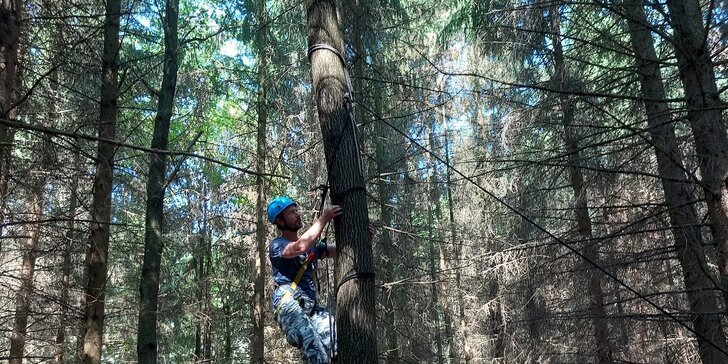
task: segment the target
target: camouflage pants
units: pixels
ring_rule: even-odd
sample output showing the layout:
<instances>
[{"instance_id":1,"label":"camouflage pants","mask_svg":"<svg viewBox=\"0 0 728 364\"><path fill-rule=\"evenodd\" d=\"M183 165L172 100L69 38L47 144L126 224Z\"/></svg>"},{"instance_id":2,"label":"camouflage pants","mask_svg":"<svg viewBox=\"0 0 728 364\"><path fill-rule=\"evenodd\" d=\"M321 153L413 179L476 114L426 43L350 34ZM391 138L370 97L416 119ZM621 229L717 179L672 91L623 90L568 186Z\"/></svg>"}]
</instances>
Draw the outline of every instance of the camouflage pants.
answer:
<instances>
[{"instance_id":1,"label":"camouflage pants","mask_svg":"<svg viewBox=\"0 0 728 364\"><path fill-rule=\"evenodd\" d=\"M330 325L334 324L328 311L305 295L299 297L289 298L281 303L280 311L277 321L286 336L288 343L300 349L305 364L328 364L328 351L331 344ZM282 287L276 290L275 294L279 294L279 291L283 291Z\"/></svg>"}]
</instances>

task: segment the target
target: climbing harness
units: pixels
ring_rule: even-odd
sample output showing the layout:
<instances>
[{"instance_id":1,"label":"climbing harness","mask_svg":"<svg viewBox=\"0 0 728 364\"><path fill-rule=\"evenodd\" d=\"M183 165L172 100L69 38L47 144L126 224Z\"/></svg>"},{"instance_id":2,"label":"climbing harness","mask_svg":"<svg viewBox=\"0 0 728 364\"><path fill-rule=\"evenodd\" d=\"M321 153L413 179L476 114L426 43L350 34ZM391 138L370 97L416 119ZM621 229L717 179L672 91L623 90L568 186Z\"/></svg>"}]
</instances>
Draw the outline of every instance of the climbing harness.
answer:
<instances>
[{"instance_id":1,"label":"climbing harness","mask_svg":"<svg viewBox=\"0 0 728 364\"><path fill-rule=\"evenodd\" d=\"M292 298L306 270L316 256L315 251L311 251L307 255L297 273L293 281L289 286L289 288L280 300L278 306L275 311L275 318L279 317L281 308L288 299ZM321 198L318 208L319 207L314 216L314 220L318 218L322 212L328 190L328 185L322 184L312 190L322 189ZM316 246L323 242L325 245L326 237L324 239L317 242ZM312 273L317 281L315 275L315 269Z\"/></svg>"},{"instance_id":2,"label":"climbing harness","mask_svg":"<svg viewBox=\"0 0 728 364\"><path fill-rule=\"evenodd\" d=\"M311 251L306 257L298 271L293 281L289 286L290 289L287 289L285 293L280 300L275 312L276 319L279 317L281 309L283 305L288 299L292 298L294 293L298 286L308 266L313 260L315 257L315 252Z\"/></svg>"}]
</instances>

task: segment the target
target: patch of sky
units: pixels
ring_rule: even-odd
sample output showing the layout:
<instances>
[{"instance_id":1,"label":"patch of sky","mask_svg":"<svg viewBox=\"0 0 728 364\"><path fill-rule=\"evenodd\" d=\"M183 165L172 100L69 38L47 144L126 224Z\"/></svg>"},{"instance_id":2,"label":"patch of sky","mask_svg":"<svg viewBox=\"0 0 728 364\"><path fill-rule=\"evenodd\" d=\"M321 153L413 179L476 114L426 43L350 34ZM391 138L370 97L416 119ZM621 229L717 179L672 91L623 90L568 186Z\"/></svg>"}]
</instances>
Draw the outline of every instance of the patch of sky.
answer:
<instances>
[{"instance_id":1,"label":"patch of sky","mask_svg":"<svg viewBox=\"0 0 728 364\"><path fill-rule=\"evenodd\" d=\"M218 52L220 55L232 58L239 58L244 66L248 67L252 67L256 65L256 59L249 48L242 42L235 39L228 39L222 45Z\"/></svg>"}]
</instances>

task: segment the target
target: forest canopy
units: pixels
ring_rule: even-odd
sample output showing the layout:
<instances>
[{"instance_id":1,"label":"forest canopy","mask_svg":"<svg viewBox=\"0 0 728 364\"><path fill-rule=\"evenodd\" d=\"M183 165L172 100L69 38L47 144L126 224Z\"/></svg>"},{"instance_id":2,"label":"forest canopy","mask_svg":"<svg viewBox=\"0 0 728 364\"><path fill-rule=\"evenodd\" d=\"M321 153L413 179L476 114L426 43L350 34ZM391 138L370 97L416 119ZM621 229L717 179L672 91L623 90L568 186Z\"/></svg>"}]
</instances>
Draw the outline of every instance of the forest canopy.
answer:
<instances>
[{"instance_id":1,"label":"forest canopy","mask_svg":"<svg viewBox=\"0 0 728 364\"><path fill-rule=\"evenodd\" d=\"M323 207L341 201L346 214L323 231L345 254L317 265L320 302L335 311L342 333L375 352L376 359L342 357L341 363L728 363L728 94L728 0L487 0L218 1L186 0L6 0L0 6L0 360L12 363L292 363L300 359L274 320L268 243L279 233L266 219L265 204L275 196L292 196L309 226ZM371 280L368 297L339 283L350 272ZM317 19L342 32L316 44ZM373 240L362 240L367 227L346 222L368 219L378 230ZM335 16L316 18L320 6L333 6ZM335 189L322 202L321 185ZM322 51L333 63L316 65ZM326 93L324 87L338 87L343 96Z\"/></svg>"}]
</instances>

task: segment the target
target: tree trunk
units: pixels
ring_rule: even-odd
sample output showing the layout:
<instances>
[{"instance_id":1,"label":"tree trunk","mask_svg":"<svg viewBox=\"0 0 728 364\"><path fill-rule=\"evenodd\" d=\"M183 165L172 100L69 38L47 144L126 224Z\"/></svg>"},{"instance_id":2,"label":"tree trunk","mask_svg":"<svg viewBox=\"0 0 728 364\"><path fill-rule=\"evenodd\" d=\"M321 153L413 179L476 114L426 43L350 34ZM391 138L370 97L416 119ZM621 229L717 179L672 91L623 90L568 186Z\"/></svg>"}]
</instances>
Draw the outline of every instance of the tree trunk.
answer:
<instances>
[{"instance_id":1,"label":"tree trunk","mask_svg":"<svg viewBox=\"0 0 728 364\"><path fill-rule=\"evenodd\" d=\"M342 206L344 213L334 221L337 247L336 274L337 289L334 294L337 299L336 321L338 334L338 363L377 363L377 344L373 255L367 232L368 219L361 158L356 128L346 105L347 82L343 62L335 52L327 49L320 49L311 54L313 88L323 137L332 203ZM344 47L334 2L309 0L307 4L308 40L309 47L322 44L334 47L343 58Z\"/></svg>"},{"instance_id":2,"label":"tree trunk","mask_svg":"<svg viewBox=\"0 0 728 364\"><path fill-rule=\"evenodd\" d=\"M575 203L575 210L579 240L585 241L583 254L593 262L599 262L599 255L596 243L591 241L593 236L591 219L589 215L587 193L581 169L581 159L575 130L572 124L574 117L576 102L567 96L562 97L560 104L564 129L564 137L568 163L570 183L574 193ZM604 295L599 272L585 262L583 262L588 273L587 284L589 295L588 309L592 318L592 327L597 359L599 363L609 363L613 362L612 350L609 341L609 335L604 304ZM566 91L575 88L567 73L560 36L560 15L557 7L552 7L550 13L553 38L555 73L554 80L557 88Z\"/></svg>"},{"instance_id":3,"label":"tree trunk","mask_svg":"<svg viewBox=\"0 0 728 364\"><path fill-rule=\"evenodd\" d=\"M44 133L41 148L41 161L37 164L39 168L31 172L37 175L30 177L32 181L30 205L28 209L31 217L35 222L29 224L28 236L23 247L23 257L20 272L20 288L17 294L15 316L12 335L10 341L9 364L21 364L24 356L24 350L27 339L28 320L31 313L30 308L34 284L35 266L41 232L41 222L43 214L44 192L46 182L45 171L48 167L48 161L50 154L50 136Z\"/></svg>"},{"instance_id":4,"label":"tree trunk","mask_svg":"<svg viewBox=\"0 0 728 364\"><path fill-rule=\"evenodd\" d=\"M374 122L375 152L377 164L377 186L380 204L380 215L382 228L378 238L383 265L380 270L382 274L381 280L385 283L392 282L394 277L392 258L387 256L393 243L391 232L388 228L394 225L394 209L391 201L395 194L394 182L396 169L392 164L392 153L387 149L392 145L391 134L386 132L381 122ZM386 343L385 354L385 364L399 364L402 356L398 341L396 326L397 322L396 309L396 291L390 287L383 286L380 296L384 311L384 339ZM373 95L377 114L381 116L382 104L382 99L376 91Z\"/></svg>"},{"instance_id":5,"label":"tree trunk","mask_svg":"<svg viewBox=\"0 0 728 364\"><path fill-rule=\"evenodd\" d=\"M440 282L437 271L440 268L444 273L446 269L441 269L441 265L445 264L444 256L441 256L440 249L444 250L444 246L435 247L436 242L439 242L439 237L434 228L436 222L436 218L439 218L439 209L433 207L439 203L437 188L436 171L434 158L430 157L428 161L429 178L428 189L429 200L427 204L427 240L429 261L430 289L432 309L431 310L434 322L434 338L436 350L437 364L444 364L444 358L440 317L441 314L447 317L445 328L448 334L447 339L450 343L451 359L454 359L454 352L452 336L452 330L449 330L451 323L449 319L448 295L444 294L447 290L438 293L438 283ZM432 124L430 130L428 138L430 150L435 150ZM447 282L443 279L441 284L447 287ZM442 305L438 304L440 302L444 303Z\"/></svg>"},{"instance_id":6,"label":"tree trunk","mask_svg":"<svg viewBox=\"0 0 728 364\"><path fill-rule=\"evenodd\" d=\"M682 158L668 106L665 101L666 97L660 69L651 34L646 26L647 20L641 0L627 0L625 4L625 14L631 17L628 22L632 45L636 59L652 143L657 157L657 165L662 184L676 246L678 259L682 268L685 286L691 312L691 318L695 331L725 349L725 337L722 330L721 315L711 313L721 312L717 297L712 293L712 283L704 268L707 267L699 221L694 208L695 199L691 191L691 184L683 166ZM717 350L702 339L698 339L700 355L704 363L724 362L726 358Z\"/></svg>"},{"instance_id":7,"label":"tree trunk","mask_svg":"<svg viewBox=\"0 0 728 364\"><path fill-rule=\"evenodd\" d=\"M251 349L251 363L263 364L265 357L265 340L264 331L265 327L264 314L266 309L265 294L267 252L266 247L267 240L266 217L266 200L265 181L259 174L256 177L256 211L257 215L256 232L256 248L253 295L251 309L252 326ZM268 14L265 0L260 0L258 4L259 8L259 38L257 42L257 51L259 55L258 74L258 84L259 88L257 110L258 123L257 128L257 163L256 168L258 172L263 173L266 167L267 135L267 110L268 106L267 99L268 66L270 59L270 46L268 42Z\"/></svg>"},{"instance_id":8,"label":"tree trunk","mask_svg":"<svg viewBox=\"0 0 728 364\"><path fill-rule=\"evenodd\" d=\"M674 31L674 42L680 77L683 83L688 111L688 117L695 143L703 190L706 200L713 238L719 254L719 267L723 283L728 285L728 138L725 125L721 117L724 106L719 97L707 38L708 34L703 24L701 7L697 0L669 0L667 4L670 14ZM701 352L702 359L716 355L707 348ZM725 355L716 357L712 360L726 361ZM724 341L720 347L726 347ZM728 299L723 305L728 305Z\"/></svg>"},{"instance_id":9,"label":"tree trunk","mask_svg":"<svg viewBox=\"0 0 728 364\"><path fill-rule=\"evenodd\" d=\"M18 83L20 37L21 17L23 2L19 0L5 0L0 3L0 53L0 118L6 119L11 118L15 100ZM3 228L5 203L9 173L11 149L15 132L4 125L0 125L0 237L2 236ZM0 247L3 240L0 239Z\"/></svg>"},{"instance_id":10,"label":"tree trunk","mask_svg":"<svg viewBox=\"0 0 728 364\"><path fill-rule=\"evenodd\" d=\"M75 220L78 206L78 201L77 197L79 185L80 153L79 149L74 148L73 152L72 173L71 181L68 192L68 211L65 238L61 245L61 276L57 284L61 287L58 308L58 325L55 338L56 351L54 355L54 363L59 364L65 363L66 353L66 333L67 327L76 327L78 321L74 319L69 319L69 308L71 304L69 299L71 283L72 261L72 252L76 245L77 239ZM60 87L61 81L61 72L58 68L49 75L49 85L50 95L48 105L50 122L47 124L52 126L54 122L61 125L66 125L60 111L63 104ZM53 66L60 67L60 63L65 55L64 51L66 46L63 26L64 22L58 22L55 27L55 31L53 43ZM65 12L61 10L58 15L66 16ZM53 15L50 11L48 15Z\"/></svg>"},{"instance_id":11,"label":"tree trunk","mask_svg":"<svg viewBox=\"0 0 728 364\"><path fill-rule=\"evenodd\" d=\"M459 355L466 364L470 363L472 356L468 339L468 329L465 314L465 302L463 294L461 266L454 270L455 278L455 282L454 289L456 293L455 297L459 324L458 322ZM450 168L445 168L446 178L446 193L448 206L450 237L450 241L453 246L453 251L452 255L458 259L463 258L462 245L457 236L456 229L456 223L454 219L454 205L452 193L453 187ZM445 149L445 157L447 165L451 165L449 147L450 143L449 132L444 122L442 128L446 130ZM503 331L498 336L497 340L503 343ZM502 321L502 312L498 309L497 317Z\"/></svg>"},{"instance_id":12,"label":"tree trunk","mask_svg":"<svg viewBox=\"0 0 728 364\"><path fill-rule=\"evenodd\" d=\"M151 153L147 185L147 198L145 224L145 245L142 269L140 280L140 306L138 319L137 348L138 361L142 364L152 364L157 362L158 344L157 330L158 312L158 296L161 279L160 275L163 244L162 240L164 224L164 199L166 187L166 154ZM173 114L179 57L178 46L178 30L179 0L167 0L165 6L165 15L163 23L165 47L163 63L163 75L153 133L151 148L161 150L167 150L171 118Z\"/></svg>"},{"instance_id":13,"label":"tree trunk","mask_svg":"<svg viewBox=\"0 0 728 364\"><path fill-rule=\"evenodd\" d=\"M212 327L211 304L211 279L210 275L212 258L211 255L211 235L208 221L209 221L208 205L209 203L209 188L203 180L201 206L202 213L201 220L201 227L197 239L197 243L194 254L195 272L197 283L197 292L198 306L196 335L195 354L194 363L212 363L211 353Z\"/></svg>"},{"instance_id":14,"label":"tree trunk","mask_svg":"<svg viewBox=\"0 0 728 364\"><path fill-rule=\"evenodd\" d=\"M108 258L111 210L111 199L115 146L99 140L96 170L93 185L93 200L91 208L91 217L89 245L86 264L89 276L84 299L85 303L84 351L82 360L84 364L100 364L101 360L105 310L105 297L108 269ZM119 37L121 8L121 0L107 0L105 13L104 36L104 46L102 60L102 78L99 129L98 137L111 140L115 138L117 111L118 85L118 57L120 45Z\"/></svg>"},{"instance_id":15,"label":"tree trunk","mask_svg":"<svg viewBox=\"0 0 728 364\"><path fill-rule=\"evenodd\" d=\"M77 196L79 187L80 153L78 150L74 150L74 160L73 164L74 170L70 188L69 199L69 208L66 237L62 250L62 273L60 285L61 287L61 293L59 305L59 325L57 330L56 339L57 352L54 359L56 364L61 364L65 363L65 354L66 328L77 327L78 321L74 318L69 321L68 309L71 305L69 295L71 284L71 274L73 269L72 262L72 253L76 246L77 238L75 222L78 206L78 200Z\"/></svg>"}]
</instances>

